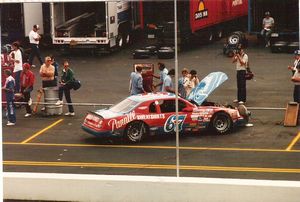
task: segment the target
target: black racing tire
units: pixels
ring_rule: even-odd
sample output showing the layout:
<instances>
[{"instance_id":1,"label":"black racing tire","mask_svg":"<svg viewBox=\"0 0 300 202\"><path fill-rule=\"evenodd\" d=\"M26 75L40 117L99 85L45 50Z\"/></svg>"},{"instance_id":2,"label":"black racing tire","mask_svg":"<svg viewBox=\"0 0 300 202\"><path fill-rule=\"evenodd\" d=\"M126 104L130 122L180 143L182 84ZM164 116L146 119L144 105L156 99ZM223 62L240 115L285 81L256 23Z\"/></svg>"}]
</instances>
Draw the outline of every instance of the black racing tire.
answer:
<instances>
[{"instance_id":1,"label":"black racing tire","mask_svg":"<svg viewBox=\"0 0 300 202\"><path fill-rule=\"evenodd\" d=\"M139 142L143 140L147 135L149 130L147 125L144 122L140 121L134 121L130 123L129 123L126 128L124 133L124 137L126 141L133 143Z\"/></svg>"},{"instance_id":2,"label":"black racing tire","mask_svg":"<svg viewBox=\"0 0 300 202\"><path fill-rule=\"evenodd\" d=\"M211 128L218 134L226 134L232 129L233 123L231 118L227 113L223 112L217 112L213 117L211 123Z\"/></svg>"},{"instance_id":3,"label":"black racing tire","mask_svg":"<svg viewBox=\"0 0 300 202\"><path fill-rule=\"evenodd\" d=\"M162 48L158 49L157 53L157 57L160 59L170 59L174 58L175 54L175 52L173 48L171 47L160 47Z\"/></svg>"},{"instance_id":4,"label":"black racing tire","mask_svg":"<svg viewBox=\"0 0 300 202\"><path fill-rule=\"evenodd\" d=\"M151 54L149 50L145 49L138 49L134 50L133 54L133 58L136 59L145 59L149 58Z\"/></svg>"}]
</instances>

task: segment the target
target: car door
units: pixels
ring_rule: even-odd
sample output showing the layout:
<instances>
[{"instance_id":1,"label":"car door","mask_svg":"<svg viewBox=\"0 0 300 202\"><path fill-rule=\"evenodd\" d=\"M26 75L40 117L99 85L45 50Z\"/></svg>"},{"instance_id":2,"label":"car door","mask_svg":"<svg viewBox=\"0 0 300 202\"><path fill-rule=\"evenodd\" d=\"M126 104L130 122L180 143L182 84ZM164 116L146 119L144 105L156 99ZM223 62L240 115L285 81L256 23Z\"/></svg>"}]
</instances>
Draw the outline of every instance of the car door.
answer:
<instances>
[{"instance_id":1,"label":"car door","mask_svg":"<svg viewBox=\"0 0 300 202\"><path fill-rule=\"evenodd\" d=\"M164 99L158 101L158 104L160 112L163 116L164 117L162 122L161 123L161 132L164 133L175 133L176 131L176 110L175 99ZM185 110L182 110L186 107L186 103L182 100L178 100L178 121L179 127L178 125L179 132L184 130L186 117L187 117L187 112L182 112Z\"/></svg>"}]
</instances>

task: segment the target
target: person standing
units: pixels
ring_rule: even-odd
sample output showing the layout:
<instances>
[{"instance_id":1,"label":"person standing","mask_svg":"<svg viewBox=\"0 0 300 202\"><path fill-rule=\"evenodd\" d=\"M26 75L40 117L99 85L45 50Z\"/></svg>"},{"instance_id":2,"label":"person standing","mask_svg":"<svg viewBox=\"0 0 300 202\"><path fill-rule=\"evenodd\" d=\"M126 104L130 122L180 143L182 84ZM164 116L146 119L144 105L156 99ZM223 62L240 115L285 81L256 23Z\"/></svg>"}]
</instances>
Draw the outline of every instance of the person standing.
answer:
<instances>
[{"instance_id":1,"label":"person standing","mask_svg":"<svg viewBox=\"0 0 300 202\"><path fill-rule=\"evenodd\" d=\"M19 93L20 91L20 77L22 70L23 61L22 60L22 54L19 48L19 46L20 46L18 42L13 42L12 45L12 50L13 50L10 54L11 61L13 61L14 65L14 70L13 70L15 81L15 93Z\"/></svg>"},{"instance_id":2,"label":"person standing","mask_svg":"<svg viewBox=\"0 0 300 202\"><path fill-rule=\"evenodd\" d=\"M186 98L187 95L186 88L187 85L189 80L188 75L188 70L187 68L183 68L182 71L182 77L179 78L178 83L178 91L180 95L182 98Z\"/></svg>"},{"instance_id":3,"label":"person standing","mask_svg":"<svg viewBox=\"0 0 300 202\"><path fill-rule=\"evenodd\" d=\"M154 88L159 87L160 87L159 91L163 91L163 87L162 86L165 78L168 74L168 72L167 68L166 68L164 63L159 62L158 64L158 68L160 71L160 75L158 76L154 75L152 76L156 78L161 80L160 81L157 85L154 85Z\"/></svg>"},{"instance_id":4,"label":"person standing","mask_svg":"<svg viewBox=\"0 0 300 202\"><path fill-rule=\"evenodd\" d=\"M5 91L6 100L7 104L7 115L8 121L6 125L8 126L12 126L16 124L16 117L14 101L14 94L15 84L15 80L12 76L12 72L10 70L6 69L4 72L4 73L7 77L4 85L1 89Z\"/></svg>"},{"instance_id":5,"label":"person standing","mask_svg":"<svg viewBox=\"0 0 300 202\"><path fill-rule=\"evenodd\" d=\"M245 78L248 61L248 55L243 51L245 50L241 49L233 56L233 63L236 63L236 67L237 75L236 73L237 83L237 100L234 100L234 102L241 102L241 101L245 103L246 101L246 78Z\"/></svg>"},{"instance_id":6,"label":"person standing","mask_svg":"<svg viewBox=\"0 0 300 202\"><path fill-rule=\"evenodd\" d=\"M300 61L300 50L296 50L294 53L295 57L295 59L292 67L291 65L287 67L289 68L288 69L292 71L292 74L293 76L296 71L296 68L298 65Z\"/></svg>"},{"instance_id":7,"label":"person standing","mask_svg":"<svg viewBox=\"0 0 300 202\"><path fill-rule=\"evenodd\" d=\"M174 85L172 81L173 78L174 80L175 75L175 71L176 70L172 69L168 72L168 74L164 79L164 81L162 87L162 92L176 93L175 92Z\"/></svg>"},{"instance_id":8,"label":"person standing","mask_svg":"<svg viewBox=\"0 0 300 202\"><path fill-rule=\"evenodd\" d=\"M136 72L133 72L131 75L131 88L130 95L135 95L143 93L145 93L145 91L143 87L143 79L141 74L142 70L142 67L141 66L137 66L136 68Z\"/></svg>"},{"instance_id":9,"label":"person standing","mask_svg":"<svg viewBox=\"0 0 300 202\"><path fill-rule=\"evenodd\" d=\"M74 109L72 103L70 92L73 87L73 82L75 79L73 70L69 68L69 63L66 59L63 63L63 67L61 79L59 83L60 83L59 90L59 99L56 104L57 105L62 105L63 103L62 98L63 100L63 94L65 94L65 97L68 104L68 110L70 110L66 113L64 114L67 116L74 116L75 114Z\"/></svg>"},{"instance_id":10,"label":"person standing","mask_svg":"<svg viewBox=\"0 0 300 202\"><path fill-rule=\"evenodd\" d=\"M26 112L25 117L27 117L31 116L32 111L31 107L32 101L30 93L32 92L35 79L34 73L30 70L30 66L31 67L29 63L24 63L23 66L23 70L21 76L21 91L24 97L24 102L28 103L25 105L26 109Z\"/></svg>"},{"instance_id":11,"label":"person standing","mask_svg":"<svg viewBox=\"0 0 300 202\"><path fill-rule=\"evenodd\" d=\"M39 72L42 79L42 88L50 87L54 87L58 85L57 84L54 79L55 73L55 68L52 64L52 59L48 56L46 57L45 58L45 62L41 67Z\"/></svg>"},{"instance_id":12,"label":"person standing","mask_svg":"<svg viewBox=\"0 0 300 202\"><path fill-rule=\"evenodd\" d=\"M195 88L199 83L200 82L198 77L197 75L197 71L195 70L191 70L190 73L188 81L186 87L187 96L189 95L193 88Z\"/></svg>"},{"instance_id":13,"label":"person standing","mask_svg":"<svg viewBox=\"0 0 300 202\"><path fill-rule=\"evenodd\" d=\"M265 13L265 18L263 19L262 26L261 35L264 37L265 41L265 46L268 47L270 46L270 38L274 24L275 23L273 18L271 16L269 11L268 11L266 12Z\"/></svg>"},{"instance_id":14,"label":"person standing","mask_svg":"<svg viewBox=\"0 0 300 202\"><path fill-rule=\"evenodd\" d=\"M29 58L29 64L31 65L33 64L33 60L36 55L40 63L41 66L43 63L40 52L39 48L39 44L41 37L38 33L39 27L39 25L35 24L37 25L33 25L33 29L30 31L29 36L29 40L31 48L31 52Z\"/></svg>"},{"instance_id":15,"label":"person standing","mask_svg":"<svg viewBox=\"0 0 300 202\"><path fill-rule=\"evenodd\" d=\"M294 84L294 92L293 94L294 102L300 103L300 66L299 63L296 67L296 70L294 74L291 79L292 82L293 80Z\"/></svg>"},{"instance_id":16,"label":"person standing","mask_svg":"<svg viewBox=\"0 0 300 202\"><path fill-rule=\"evenodd\" d=\"M58 77L59 65L56 61L54 56L52 55L48 56L50 57L52 61L52 65L53 65L55 69L54 74L54 81L57 85L58 81Z\"/></svg>"}]
</instances>

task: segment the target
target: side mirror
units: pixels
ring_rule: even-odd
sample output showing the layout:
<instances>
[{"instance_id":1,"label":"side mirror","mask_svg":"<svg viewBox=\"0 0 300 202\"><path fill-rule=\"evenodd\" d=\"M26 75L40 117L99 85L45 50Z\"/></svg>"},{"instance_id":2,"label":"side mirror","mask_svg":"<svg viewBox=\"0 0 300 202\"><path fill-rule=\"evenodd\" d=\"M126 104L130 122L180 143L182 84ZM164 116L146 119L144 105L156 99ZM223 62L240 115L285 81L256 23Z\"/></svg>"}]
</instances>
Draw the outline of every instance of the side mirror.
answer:
<instances>
[{"instance_id":1,"label":"side mirror","mask_svg":"<svg viewBox=\"0 0 300 202\"><path fill-rule=\"evenodd\" d=\"M185 109L184 107L182 111L185 112L193 112L193 108L191 107L186 107Z\"/></svg>"}]
</instances>

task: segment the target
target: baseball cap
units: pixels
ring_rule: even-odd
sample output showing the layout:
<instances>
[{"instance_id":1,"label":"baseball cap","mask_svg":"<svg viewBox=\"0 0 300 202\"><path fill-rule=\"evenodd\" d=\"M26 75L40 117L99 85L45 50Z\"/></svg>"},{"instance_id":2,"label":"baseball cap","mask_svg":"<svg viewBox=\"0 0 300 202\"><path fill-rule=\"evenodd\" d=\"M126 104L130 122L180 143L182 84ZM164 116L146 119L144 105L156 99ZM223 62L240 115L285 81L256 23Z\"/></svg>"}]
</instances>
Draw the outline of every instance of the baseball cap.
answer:
<instances>
[{"instance_id":1,"label":"baseball cap","mask_svg":"<svg viewBox=\"0 0 300 202\"><path fill-rule=\"evenodd\" d=\"M23 66L24 69L30 69L30 64L28 63L24 63Z\"/></svg>"},{"instance_id":2,"label":"baseball cap","mask_svg":"<svg viewBox=\"0 0 300 202\"><path fill-rule=\"evenodd\" d=\"M294 53L296 55L300 55L300 50L295 50Z\"/></svg>"},{"instance_id":3,"label":"baseball cap","mask_svg":"<svg viewBox=\"0 0 300 202\"><path fill-rule=\"evenodd\" d=\"M38 29L39 29L39 25L37 24L36 23L33 27L33 28Z\"/></svg>"},{"instance_id":4,"label":"baseball cap","mask_svg":"<svg viewBox=\"0 0 300 202\"><path fill-rule=\"evenodd\" d=\"M266 12L265 13L266 16L270 15L270 12L268 11Z\"/></svg>"}]
</instances>

